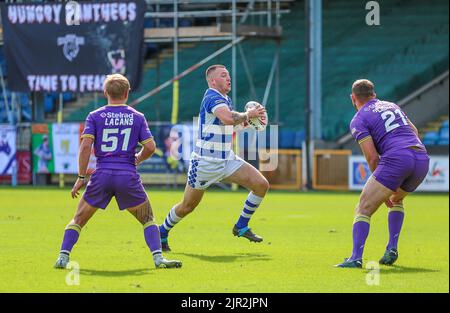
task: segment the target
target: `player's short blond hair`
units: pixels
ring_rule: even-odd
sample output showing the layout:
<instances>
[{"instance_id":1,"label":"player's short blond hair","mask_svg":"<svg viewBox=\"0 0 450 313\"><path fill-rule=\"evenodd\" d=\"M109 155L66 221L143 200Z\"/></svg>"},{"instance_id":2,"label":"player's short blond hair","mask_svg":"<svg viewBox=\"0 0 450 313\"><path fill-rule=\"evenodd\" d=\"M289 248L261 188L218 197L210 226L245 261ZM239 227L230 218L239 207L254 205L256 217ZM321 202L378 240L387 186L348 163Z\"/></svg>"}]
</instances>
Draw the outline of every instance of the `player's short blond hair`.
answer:
<instances>
[{"instance_id":1,"label":"player's short blond hair","mask_svg":"<svg viewBox=\"0 0 450 313\"><path fill-rule=\"evenodd\" d=\"M352 86L352 92L358 99L362 100L366 100L374 96L375 94L374 85L370 80L364 79L359 79L354 82Z\"/></svg>"},{"instance_id":2,"label":"player's short blond hair","mask_svg":"<svg viewBox=\"0 0 450 313\"><path fill-rule=\"evenodd\" d=\"M213 72L218 68L227 68L223 65L219 64L214 64L216 65L212 65L208 67L205 73L206 79L207 80L208 80Z\"/></svg>"},{"instance_id":3,"label":"player's short blond hair","mask_svg":"<svg viewBox=\"0 0 450 313\"><path fill-rule=\"evenodd\" d=\"M124 76L120 74L110 74L112 75L107 75L107 76L104 82L104 90L108 97L113 100L120 100L126 98L127 93L130 89L130 84L127 78Z\"/></svg>"}]
</instances>

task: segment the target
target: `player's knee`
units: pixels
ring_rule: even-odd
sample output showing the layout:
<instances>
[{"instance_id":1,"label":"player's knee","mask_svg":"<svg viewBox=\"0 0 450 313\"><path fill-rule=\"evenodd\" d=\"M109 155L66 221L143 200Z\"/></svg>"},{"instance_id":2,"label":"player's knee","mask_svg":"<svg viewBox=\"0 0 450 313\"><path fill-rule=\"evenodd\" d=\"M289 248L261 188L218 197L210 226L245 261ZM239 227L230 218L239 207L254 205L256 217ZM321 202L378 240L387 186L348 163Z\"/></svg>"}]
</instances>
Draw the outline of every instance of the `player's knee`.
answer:
<instances>
[{"instance_id":1,"label":"player's knee","mask_svg":"<svg viewBox=\"0 0 450 313\"><path fill-rule=\"evenodd\" d=\"M89 218L87 218L84 214L80 213L78 213L74 216L73 221L73 222L81 227L82 227L87 223Z\"/></svg>"},{"instance_id":2,"label":"player's knee","mask_svg":"<svg viewBox=\"0 0 450 313\"><path fill-rule=\"evenodd\" d=\"M370 216L372 215L370 209L369 211L366 207L358 205L357 209L356 210L356 214L359 215Z\"/></svg>"},{"instance_id":3,"label":"player's knee","mask_svg":"<svg viewBox=\"0 0 450 313\"><path fill-rule=\"evenodd\" d=\"M270 185L268 181L265 177L262 177L262 178L259 185L260 185L261 191L265 192L266 194L270 187Z\"/></svg>"},{"instance_id":4,"label":"player's knee","mask_svg":"<svg viewBox=\"0 0 450 313\"><path fill-rule=\"evenodd\" d=\"M373 216L372 215L376 208L374 208L372 204L368 201L361 199L358 205L356 210L356 214L360 215L371 216Z\"/></svg>"},{"instance_id":5,"label":"player's knee","mask_svg":"<svg viewBox=\"0 0 450 313\"><path fill-rule=\"evenodd\" d=\"M253 184L253 190L252 190L256 195L263 196L266 194L270 187L270 185L269 183L265 177L261 177L260 179Z\"/></svg>"},{"instance_id":6,"label":"player's knee","mask_svg":"<svg viewBox=\"0 0 450 313\"><path fill-rule=\"evenodd\" d=\"M402 205L403 203L403 197L398 196L394 194L390 198L390 202L391 200L392 204L397 205Z\"/></svg>"}]
</instances>

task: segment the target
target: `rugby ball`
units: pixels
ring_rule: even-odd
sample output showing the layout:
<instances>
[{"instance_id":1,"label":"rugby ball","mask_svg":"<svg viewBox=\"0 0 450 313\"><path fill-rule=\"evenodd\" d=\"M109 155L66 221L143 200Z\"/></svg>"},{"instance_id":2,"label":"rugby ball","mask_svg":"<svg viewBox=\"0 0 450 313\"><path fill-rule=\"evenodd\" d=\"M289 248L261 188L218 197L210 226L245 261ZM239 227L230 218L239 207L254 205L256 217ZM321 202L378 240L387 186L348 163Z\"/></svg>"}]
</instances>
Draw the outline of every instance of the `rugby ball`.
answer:
<instances>
[{"instance_id":1,"label":"rugby ball","mask_svg":"<svg viewBox=\"0 0 450 313\"><path fill-rule=\"evenodd\" d=\"M266 111L265 116L261 117L250 118L248 122L251 127L258 131L262 131L266 128L267 124L268 118L267 112ZM246 103L245 108L246 111L261 104L255 101L250 101Z\"/></svg>"}]
</instances>

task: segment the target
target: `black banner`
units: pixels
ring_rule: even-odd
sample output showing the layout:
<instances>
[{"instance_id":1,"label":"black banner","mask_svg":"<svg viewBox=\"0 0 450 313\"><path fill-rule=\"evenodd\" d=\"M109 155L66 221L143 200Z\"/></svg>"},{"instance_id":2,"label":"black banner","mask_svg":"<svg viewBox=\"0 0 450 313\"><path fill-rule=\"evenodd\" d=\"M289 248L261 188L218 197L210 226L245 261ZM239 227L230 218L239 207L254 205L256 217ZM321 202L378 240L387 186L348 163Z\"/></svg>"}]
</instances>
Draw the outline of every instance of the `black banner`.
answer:
<instances>
[{"instance_id":1,"label":"black banner","mask_svg":"<svg viewBox=\"0 0 450 313\"><path fill-rule=\"evenodd\" d=\"M8 88L13 91L76 92L89 92L102 91L103 80L107 74L118 73L125 75L130 81L132 89L137 89L140 82L142 65L145 0L121 1L110 1L81 1L9 4L5 3L0 4L3 27L5 56L7 64Z\"/></svg>"}]
</instances>

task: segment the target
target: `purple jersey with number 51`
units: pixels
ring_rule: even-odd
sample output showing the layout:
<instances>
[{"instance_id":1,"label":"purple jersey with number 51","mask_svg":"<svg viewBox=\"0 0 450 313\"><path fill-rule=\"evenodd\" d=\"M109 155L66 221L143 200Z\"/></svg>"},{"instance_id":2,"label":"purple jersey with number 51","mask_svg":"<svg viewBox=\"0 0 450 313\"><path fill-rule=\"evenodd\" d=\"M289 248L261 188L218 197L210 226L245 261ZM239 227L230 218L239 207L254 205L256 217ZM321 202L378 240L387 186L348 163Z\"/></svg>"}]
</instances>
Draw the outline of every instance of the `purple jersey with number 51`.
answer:
<instances>
[{"instance_id":1,"label":"purple jersey with number 51","mask_svg":"<svg viewBox=\"0 0 450 313\"><path fill-rule=\"evenodd\" d=\"M138 143L144 144L154 139L153 138L144 115L127 105L106 105L94 111L90 112L86 119L84 131L81 137L89 137L94 139L94 148L97 159L97 169L130 170L136 170L135 161L135 154Z\"/></svg>"},{"instance_id":2,"label":"purple jersey with number 51","mask_svg":"<svg viewBox=\"0 0 450 313\"><path fill-rule=\"evenodd\" d=\"M408 118L405 113L401 110L399 106L394 103L376 99L372 99L363 106L354 116L350 124L350 130L352 135L359 144L371 137L377 150L380 155L388 155L410 147L416 147L422 150L426 151L425 147L415 133L412 127L409 123Z\"/></svg>"}]
</instances>

